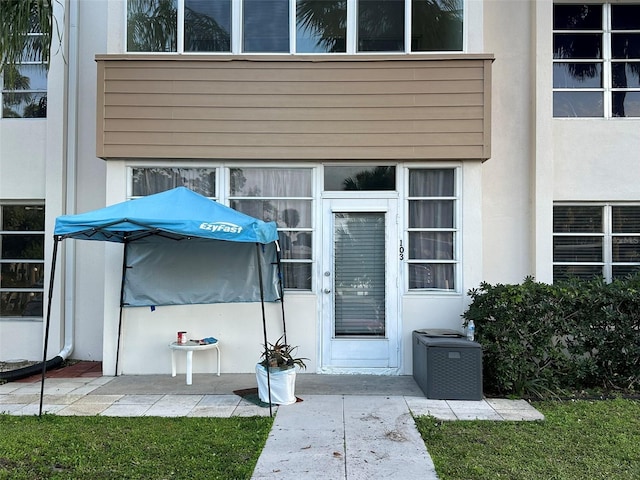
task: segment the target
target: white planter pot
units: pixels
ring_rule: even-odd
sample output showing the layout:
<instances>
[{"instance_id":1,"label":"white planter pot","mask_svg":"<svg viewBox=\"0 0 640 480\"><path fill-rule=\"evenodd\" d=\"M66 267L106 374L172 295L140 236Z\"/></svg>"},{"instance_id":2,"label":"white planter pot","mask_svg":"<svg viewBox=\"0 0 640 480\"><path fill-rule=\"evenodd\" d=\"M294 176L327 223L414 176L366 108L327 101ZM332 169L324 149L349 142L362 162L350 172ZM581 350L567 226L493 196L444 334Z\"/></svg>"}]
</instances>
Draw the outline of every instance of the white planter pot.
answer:
<instances>
[{"instance_id":1,"label":"white planter pot","mask_svg":"<svg viewBox=\"0 0 640 480\"><path fill-rule=\"evenodd\" d=\"M276 369L270 369L271 403L279 405L287 405L296 403L295 389L296 367L284 370ZM262 402L269 403L269 394L267 374L266 368L259 364L256 364L256 375L258 386L258 391L259 397Z\"/></svg>"}]
</instances>

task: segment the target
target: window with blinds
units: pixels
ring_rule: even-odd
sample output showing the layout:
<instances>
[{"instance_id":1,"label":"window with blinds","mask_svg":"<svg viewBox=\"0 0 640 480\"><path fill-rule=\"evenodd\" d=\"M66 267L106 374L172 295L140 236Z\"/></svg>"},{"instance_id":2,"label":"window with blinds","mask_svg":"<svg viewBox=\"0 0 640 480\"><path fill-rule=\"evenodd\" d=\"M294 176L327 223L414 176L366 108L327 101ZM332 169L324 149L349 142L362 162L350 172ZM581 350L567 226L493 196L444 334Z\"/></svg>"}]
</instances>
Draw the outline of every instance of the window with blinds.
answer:
<instances>
[{"instance_id":1,"label":"window with blinds","mask_svg":"<svg viewBox=\"0 0 640 480\"><path fill-rule=\"evenodd\" d=\"M572 277L587 278L602 275L608 281L640 271L640 205L575 205L555 205L553 223L554 228L553 249L553 264L554 280L560 280Z\"/></svg>"}]
</instances>

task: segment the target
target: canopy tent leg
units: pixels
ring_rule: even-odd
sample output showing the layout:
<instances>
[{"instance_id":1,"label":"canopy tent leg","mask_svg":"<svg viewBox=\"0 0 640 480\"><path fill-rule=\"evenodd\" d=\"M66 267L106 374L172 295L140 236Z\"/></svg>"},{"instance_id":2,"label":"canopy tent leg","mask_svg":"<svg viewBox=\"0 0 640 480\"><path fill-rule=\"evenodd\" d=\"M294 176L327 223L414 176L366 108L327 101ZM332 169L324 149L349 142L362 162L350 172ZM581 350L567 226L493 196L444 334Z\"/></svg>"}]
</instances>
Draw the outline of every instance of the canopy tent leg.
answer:
<instances>
[{"instance_id":1,"label":"canopy tent leg","mask_svg":"<svg viewBox=\"0 0 640 480\"><path fill-rule=\"evenodd\" d=\"M124 292L127 258L127 252L128 242L124 242L124 246L121 281L120 301L119 318L117 341L116 353L115 372L115 376L118 376L118 371L120 351L121 337L123 318Z\"/></svg>"},{"instance_id":2,"label":"canopy tent leg","mask_svg":"<svg viewBox=\"0 0 640 480\"><path fill-rule=\"evenodd\" d=\"M46 318L45 325L45 330L43 350L42 372L39 411L39 416L42 416L44 388L47 365L47 355L49 335L52 299L55 274L55 270L59 240L58 236L54 236L54 240L52 261L48 297Z\"/></svg>"},{"instance_id":3,"label":"canopy tent leg","mask_svg":"<svg viewBox=\"0 0 640 480\"><path fill-rule=\"evenodd\" d=\"M284 299L283 276L281 266L281 253L279 243L280 242L276 241L276 261L278 280L279 293L280 297L282 319L284 340L285 344L288 344L287 339L286 323L285 318Z\"/></svg>"},{"instance_id":4,"label":"canopy tent leg","mask_svg":"<svg viewBox=\"0 0 640 480\"><path fill-rule=\"evenodd\" d=\"M269 365L268 344L266 324L266 317L264 301L264 287L263 283L261 259L260 244L256 243L257 264L258 268L259 283L261 303L262 313L264 342L266 367L269 402L269 406L270 416L273 416L272 407L271 394L270 371Z\"/></svg>"}]
</instances>

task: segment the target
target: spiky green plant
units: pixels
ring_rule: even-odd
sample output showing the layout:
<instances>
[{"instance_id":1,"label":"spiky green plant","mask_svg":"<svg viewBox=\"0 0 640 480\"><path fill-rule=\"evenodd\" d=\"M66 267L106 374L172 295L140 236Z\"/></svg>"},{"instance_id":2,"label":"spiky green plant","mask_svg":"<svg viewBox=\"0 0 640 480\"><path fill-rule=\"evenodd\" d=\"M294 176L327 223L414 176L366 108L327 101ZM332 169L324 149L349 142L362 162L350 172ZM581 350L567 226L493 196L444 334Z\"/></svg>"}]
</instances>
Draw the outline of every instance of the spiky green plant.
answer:
<instances>
[{"instance_id":1,"label":"spiky green plant","mask_svg":"<svg viewBox=\"0 0 640 480\"><path fill-rule=\"evenodd\" d=\"M268 343L261 357L260 364L264 367L283 369L287 369L296 366L302 369L306 369L306 365L304 361L309 359L307 358L293 357L298 347L287 344L283 335L274 343Z\"/></svg>"}]
</instances>

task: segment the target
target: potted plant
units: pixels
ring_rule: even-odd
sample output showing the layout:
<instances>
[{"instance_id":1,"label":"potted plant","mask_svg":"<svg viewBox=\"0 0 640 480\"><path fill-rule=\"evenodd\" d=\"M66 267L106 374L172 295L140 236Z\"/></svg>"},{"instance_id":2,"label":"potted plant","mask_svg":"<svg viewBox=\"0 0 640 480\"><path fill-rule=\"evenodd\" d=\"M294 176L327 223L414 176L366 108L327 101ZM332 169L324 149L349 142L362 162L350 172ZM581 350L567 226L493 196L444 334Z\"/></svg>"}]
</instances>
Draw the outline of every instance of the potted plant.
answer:
<instances>
[{"instance_id":1,"label":"potted plant","mask_svg":"<svg viewBox=\"0 0 640 480\"><path fill-rule=\"evenodd\" d=\"M305 358L294 357L297 348L286 343L284 336L282 336L274 343L268 343L256 367L256 375L258 386L259 399L267 404L271 398L271 404L286 405L296 403L295 388L295 381L297 368L306 369ZM270 384L271 394L269 397L269 385Z\"/></svg>"}]
</instances>

